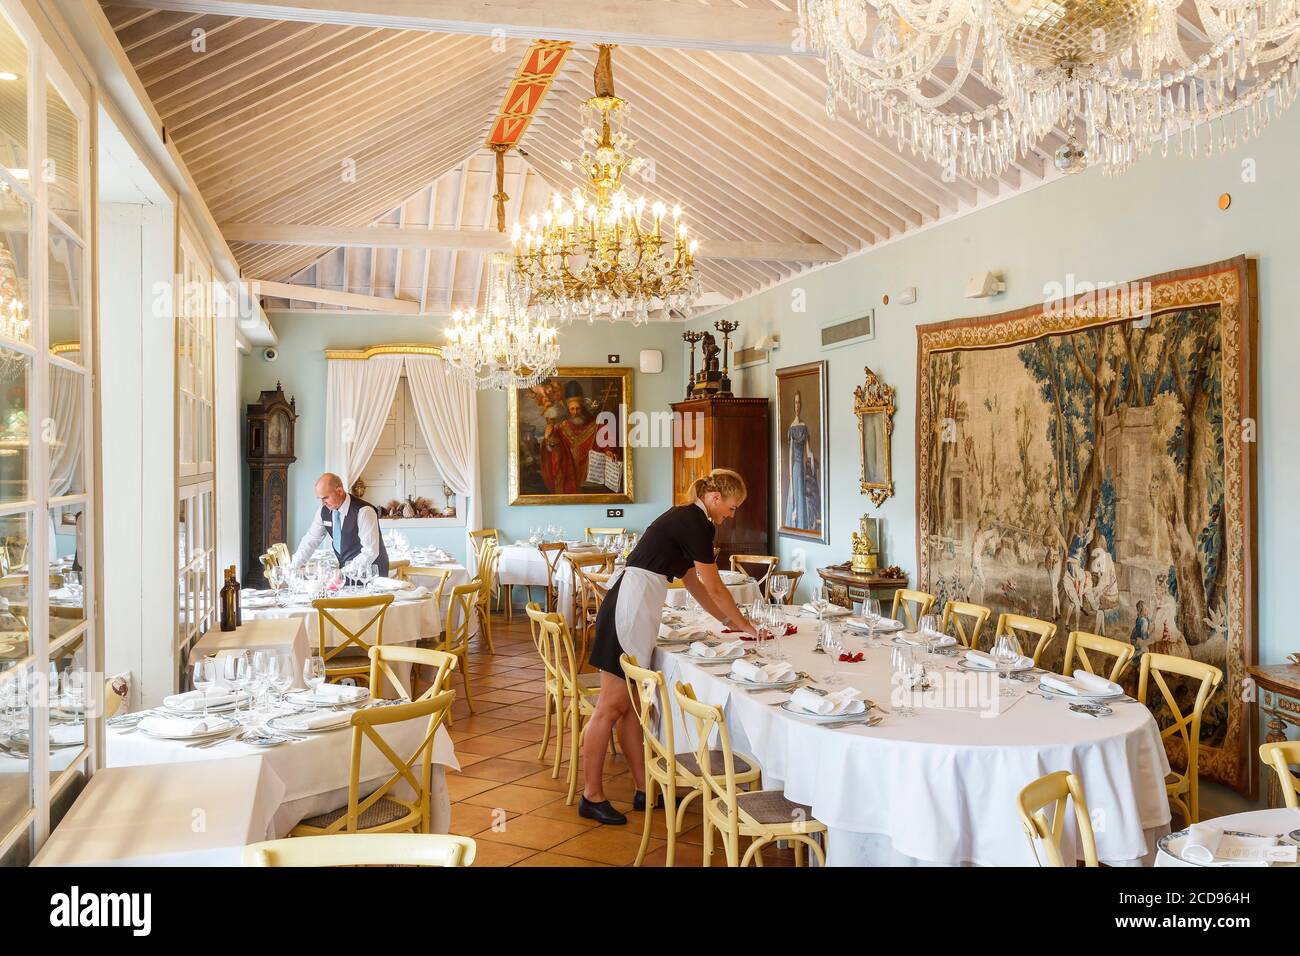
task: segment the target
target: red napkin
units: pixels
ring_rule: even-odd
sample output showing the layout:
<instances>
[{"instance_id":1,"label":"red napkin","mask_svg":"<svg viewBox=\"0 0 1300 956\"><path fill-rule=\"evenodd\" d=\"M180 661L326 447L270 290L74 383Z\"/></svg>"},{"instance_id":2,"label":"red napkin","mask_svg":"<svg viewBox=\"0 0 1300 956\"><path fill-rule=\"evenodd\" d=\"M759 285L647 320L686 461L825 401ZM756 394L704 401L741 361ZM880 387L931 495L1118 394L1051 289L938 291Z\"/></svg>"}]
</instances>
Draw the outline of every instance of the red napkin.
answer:
<instances>
[{"instance_id":1,"label":"red napkin","mask_svg":"<svg viewBox=\"0 0 1300 956\"><path fill-rule=\"evenodd\" d=\"M858 652L855 654L841 653L839 656L839 662L855 663L862 662L864 658L864 652Z\"/></svg>"},{"instance_id":2,"label":"red napkin","mask_svg":"<svg viewBox=\"0 0 1300 956\"><path fill-rule=\"evenodd\" d=\"M738 629L725 629L720 633L727 634L740 633L743 635L740 639L744 641L753 641L757 639L749 634ZM796 625L792 623L785 623L782 636L790 636L796 634L798 629Z\"/></svg>"}]
</instances>

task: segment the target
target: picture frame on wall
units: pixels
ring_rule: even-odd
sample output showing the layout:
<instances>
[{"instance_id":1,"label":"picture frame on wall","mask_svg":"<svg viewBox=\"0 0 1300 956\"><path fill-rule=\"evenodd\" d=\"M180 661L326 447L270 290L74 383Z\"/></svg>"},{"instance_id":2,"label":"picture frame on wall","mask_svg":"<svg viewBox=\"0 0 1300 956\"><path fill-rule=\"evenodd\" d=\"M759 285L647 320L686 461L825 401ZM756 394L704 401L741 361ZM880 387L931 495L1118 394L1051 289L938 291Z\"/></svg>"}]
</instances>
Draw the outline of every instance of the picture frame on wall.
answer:
<instances>
[{"instance_id":1,"label":"picture frame on wall","mask_svg":"<svg viewBox=\"0 0 1300 956\"><path fill-rule=\"evenodd\" d=\"M776 370L776 392L778 479L778 534L825 543L829 542L828 485L829 446L827 362L823 360Z\"/></svg>"},{"instance_id":2,"label":"picture frame on wall","mask_svg":"<svg viewBox=\"0 0 1300 956\"><path fill-rule=\"evenodd\" d=\"M508 477L512 505L596 504L629 503L634 501L633 461L628 442L628 413L632 400L632 371L630 367L559 367L554 375L529 388L508 390Z\"/></svg>"}]
</instances>

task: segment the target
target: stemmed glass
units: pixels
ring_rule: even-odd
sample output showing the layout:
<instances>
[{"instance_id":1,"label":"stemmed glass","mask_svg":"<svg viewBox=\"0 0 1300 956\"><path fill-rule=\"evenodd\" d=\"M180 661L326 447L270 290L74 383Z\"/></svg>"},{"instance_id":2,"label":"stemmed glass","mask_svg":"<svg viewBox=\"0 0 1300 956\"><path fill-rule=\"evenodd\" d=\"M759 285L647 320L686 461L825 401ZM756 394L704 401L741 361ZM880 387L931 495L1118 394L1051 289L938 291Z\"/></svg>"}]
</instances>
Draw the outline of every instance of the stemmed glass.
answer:
<instances>
[{"instance_id":1,"label":"stemmed glass","mask_svg":"<svg viewBox=\"0 0 1300 956\"><path fill-rule=\"evenodd\" d=\"M282 607L281 591L284 587L286 583L286 573L284 568L279 565L272 565L268 572L267 576L268 582L273 590L277 607Z\"/></svg>"},{"instance_id":2,"label":"stemmed glass","mask_svg":"<svg viewBox=\"0 0 1300 956\"><path fill-rule=\"evenodd\" d=\"M891 648L891 668L895 682L901 685L900 703L895 706L895 713L901 717L910 717L914 715L910 705L912 690L910 683L916 672L916 664L911 646L897 644Z\"/></svg>"},{"instance_id":3,"label":"stemmed glass","mask_svg":"<svg viewBox=\"0 0 1300 956\"><path fill-rule=\"evenodd\" d=\"M1021 656L1018 643L1012 634L1003 634L998 636L992 651L992 655L997 663L999 673L1002 679L1002 689L999 696L1006 697L1014 696L1010 682L1010 674L1012 669Z\"/></svg>"},{"instance_id":4,"label":"stemmed glass","mask_svg":"<svg viewBox=\"0 0 1300 956\"><path fill-rule=\"evenodd\" d=\"M819 624L823 622L823 617L824 613L830 606L830 590L825 586L818 586L814 591L812 602L815 611L817 612Z\"/></svg>"},{"instance_id":5,"label":"stemmed glass","mask_svg":"<svg viewBox=\"0 0 1300 956\"><path fill-rule=\"evenodd\" d=\"M313 699L315 698L317 689L325 680L325 662L318 654L308 658L304 663L303 677Z\"/></svg>"},{"instance_id":6,"label":"stemmed glass","mask_svg":"<svg viewBox=\"0 0 1300 956\"><path fill-rule=\"evenodd\" d=\"M921 615L918 621L918 630L925 643L928 653L932 656L937 656L937 645L941 637L938 631L938 618L931 614Z\"/></svg>"},{"instance_id":7,"label":"stemmed glass","mask_svg":"<svg viewBox=\"0 0 1300 956\"><path fill-rule=\"evenodd\" d=\"M774 599L776 604L780 605L784 605L786 596L789 594L790 586L790 579L783 575L774 577L769 574L768 587L769 592Z\"/></svg>"},{"instance_id":8,"label":"stemmed glass","mask_svg":"<svg viewBox=\"0 0 1300 956\"><path fill-rule=\"evenodd\" d=\"M285 694L292 685L294 676L292 672L292 657L288 651L281 650L272 654L270 662L270 683L280 702L284 702Z\"/></svg>"},{"instance_id":9,"label":"stemmed glass","mask_svg":"<svg viewBox=\"0 0 1300 956\"><path fill-rule=\"evenodd\" d=\"M236 717L238 716L241 692L249 691L253 676L253 655L246 649L227 656L222 659L225 682L234 689L236 705L235 709Z\"/></svg>"},{"instance_id":10,"label":"stemmed glass","mask_svg":"<svg viewBox=\"0 0 1300 956\"><path fill-rule=\"evenodd\" d=\"M881 602L877 598L867 597L862 601L862 613L867 622L868 626L869 638L874 640L877 625L882 617Z\"/></svg>"},{"instance_id":11,"label":"stemmed glass","mask_svg":"<svg viewBox=\"0 0 1300 956\"><path fill-rule=\"evenodd\" d=\"M82 599L82 593L81 578L79 572L70 570L61 573L65 584L71 598L75 603L80 604Z\"/></svg>"},{"instance_id":12,"label":"stemmed glass","mask_svg":"<svg viewBox=\"0 0 1300 956\"><path fill-rule=\"evenodd\" d=\"M380 570L378 564L373 564L365 571L365 587L368 592L373 586L375 580L380 577Z\"/></svg>"},{"instance_id":13,"label":"stemmed glass","mask_svg":"<svg viewBox=\"0 0 1300 956\"><path fill-rule=\"evenodd\" d=\"M843 680L836 671L835 667L840 655L844 651L844 646L835 633L833 622L823 621L821 624L820 643L828 659L829 669L823 682L832 686L838 686L842 684Z\"/></svg>"},{"instance_id":14,"label":"stemmed glass","mask_svg":"<svg viewBox=\"0 0 1300 956\"><path fill-rule=\"evenodd\" d=\"M195 688L202 692L204 707L202 716L206 719L208 715L208 690L215 684L217 677L217 660L211 656L205 656L194 663L192 670L192 680Z\"/></svg>"}]
</instances>

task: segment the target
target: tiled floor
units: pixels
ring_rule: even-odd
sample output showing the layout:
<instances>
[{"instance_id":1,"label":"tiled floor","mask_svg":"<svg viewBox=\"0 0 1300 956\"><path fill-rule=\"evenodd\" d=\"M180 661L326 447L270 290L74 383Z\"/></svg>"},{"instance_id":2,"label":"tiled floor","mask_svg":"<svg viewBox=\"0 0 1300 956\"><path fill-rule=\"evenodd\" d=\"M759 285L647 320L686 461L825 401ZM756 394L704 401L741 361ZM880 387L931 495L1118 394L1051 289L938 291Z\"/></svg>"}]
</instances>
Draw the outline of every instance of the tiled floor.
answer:
<instances>
[{"instance_id":1,"label":"tiled floor","mask_svg":"<svg viewBox=\"0 0 1300 956\"><path fill-rule=\"evenodd\" d=\"M471 647L468 669L474 714L465 705L460 673L452 677L457 696L452 733L462 771L448 773L453 833L474 836L478 847L475 866L629 866L635 859L644 826L643 814L630 811L635 786L622 756L611 758L606 765L606 794L630 818L627 826L607 827L579 817L575 805L566 806L567 760L562 764L559 778L551 778L554 738L545 760L537 758L541 737L543 669L529 634L526 618L518 611L511 623L493 615L494 657L477 640ZM697 803L692 807L677 845L675 866L700 866L703 840ZM664 813L656 812L645 866L665 865ZM764 853L765 866L793 865L792 853L768 848ZM713 866L726 865L721 850L715 850Z\"/></svg>"}]
</instances>

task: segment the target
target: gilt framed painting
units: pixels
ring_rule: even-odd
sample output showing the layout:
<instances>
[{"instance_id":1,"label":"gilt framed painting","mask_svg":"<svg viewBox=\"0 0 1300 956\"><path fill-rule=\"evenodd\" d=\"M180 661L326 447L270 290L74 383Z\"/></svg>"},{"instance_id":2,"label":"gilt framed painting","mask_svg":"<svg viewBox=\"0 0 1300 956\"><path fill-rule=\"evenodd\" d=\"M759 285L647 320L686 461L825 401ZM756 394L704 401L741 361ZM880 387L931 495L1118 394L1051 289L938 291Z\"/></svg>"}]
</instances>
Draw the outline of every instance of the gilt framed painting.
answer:
<instances>
[{"instance_id":1,"label":"gilt framed painting","mask_svg":"<svg viewBox=\"0 0 1300 956\"><path fill-rule=\"evenodd\" d=\"M779 508L778 532L783 535L828 543L829 537L827 468L828 464L828 410L827 361L820 361L776 370L777 439Z\"/></svg>"},{"instance_id":2,"label":"gilt framed painting","mask_svg":"<svg viewBox=\"0 0 1300 956\"><path fill-rule=\"evenodd\" d=\"M596 504L633 502L633 462L627 440L628 416L632 400L632 371L628 367L560 367L553 376L529 388L510 389L508 401L509 478L511 505Z\"/></svg>"}]
</instances>

